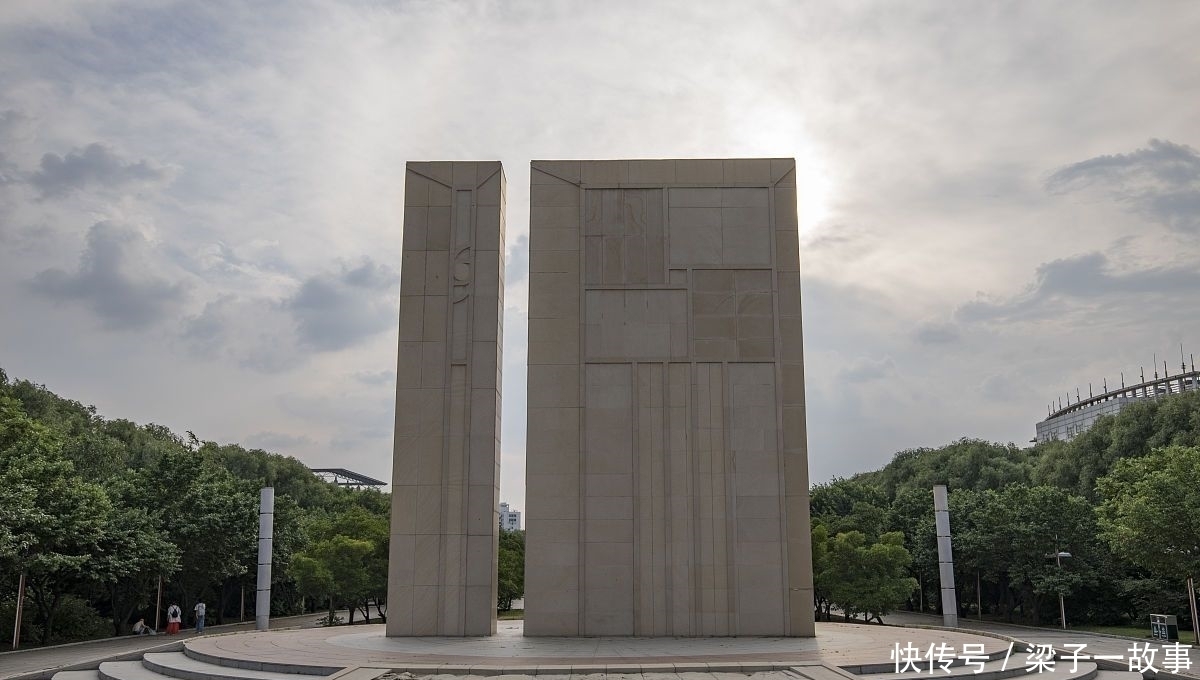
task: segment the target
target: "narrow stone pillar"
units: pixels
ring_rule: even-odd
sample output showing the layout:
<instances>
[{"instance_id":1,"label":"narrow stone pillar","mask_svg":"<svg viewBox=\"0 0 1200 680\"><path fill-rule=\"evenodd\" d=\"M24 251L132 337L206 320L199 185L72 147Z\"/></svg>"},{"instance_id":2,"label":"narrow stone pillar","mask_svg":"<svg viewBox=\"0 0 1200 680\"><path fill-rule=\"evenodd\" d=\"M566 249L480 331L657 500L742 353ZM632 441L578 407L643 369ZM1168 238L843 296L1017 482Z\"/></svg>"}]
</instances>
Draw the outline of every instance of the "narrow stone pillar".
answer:
<instances>
[{"instance_id":1,"label":"narrow stone pillar","mask_svg":"<svg viewBox=\"0 0 1200 680\"><path fill-rule=\"evenodd\" d=\"M935 522L938 552L941 601L944 625L950 627L958 627L956 593L955 589L950 524L949 519L947 486L936 484L933 488L935 511Z\"/></svg>"},{"instance_id":2,"label":"narrow stone pillar","mask_svg":"<svg viewBox=\"0 0 1200 680\"><path fill-rule=\"evenodd\" d=\"M260 490L259 532L256 595L256 629L262 631L269 630L271 594L273 535L274 487L265 487Z\"/></svg>"},{"instance_id":3,"label":"narrow stone pillar","mask_svg":"<svg viewBox=\"0 0 1200 680\"><path fill-rule=\"evenodd\" d=\"M500 162L410 162L406 171L398 356L387 625L387 636L474 636L494 634L496 628L498 537L499 423L504 252L504 177Z\"/></svg>"}]
</instances>

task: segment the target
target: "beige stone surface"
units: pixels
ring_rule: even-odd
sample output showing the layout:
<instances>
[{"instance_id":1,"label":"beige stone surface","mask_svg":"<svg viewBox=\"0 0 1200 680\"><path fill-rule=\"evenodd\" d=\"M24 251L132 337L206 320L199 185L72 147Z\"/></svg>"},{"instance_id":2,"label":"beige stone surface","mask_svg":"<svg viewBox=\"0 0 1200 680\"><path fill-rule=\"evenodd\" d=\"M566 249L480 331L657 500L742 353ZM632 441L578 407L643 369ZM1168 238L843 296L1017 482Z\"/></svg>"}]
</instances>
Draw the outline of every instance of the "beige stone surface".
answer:
<instances>
[{"instance_id":1,"label":"beige stone surface","mask_svg":"<svg viewBox=\"0 0 1200 680\"><path fill-rule=\"evenodd\" d=\"M496 627L496 572L498 529L499 414L501 373L500 310L503 306L504 176L499 162L409 162L406 175L399 331L387 636L473 636L494 634Z\"/></svg>"},{"instance_id":2,"label":"beige stone surface","mask_svg":"<svg viewBox=\"0 0 1200 680\"><path fill-rule=\"evenodd\" d=\"M707 680L750 680L746 674L778 667L802 671L811 664L823 664L856 670L872 666L891 667L893 645L911 645L923 650L934 644L945 644L958 651L966 644L978 644L989 657L1002 663L1009 645L1006 640L958 631L857 624L820 623L817 637L666 638L640 637L549 638L530 636L527 621L501 621L495 636L471 638L456 637L384 638L381 625L260 632L199 637L185 642L193 651L231 663L281 664L296 672L304 667L368 666L409 670L415 674L437 670L443 679L461 678L484 667L489 669L486 675L511 674L537 675L540 679L557 674L591 675L597 680L625 673L677 673L686 680L694 673L711 673ZM1091 637L1086 639L1090 644L1106 638Z\"/></svg>"},{"instance_id":3,"label":"beige stone surface","mask_svg":"<svg viewBox=\"0 0 1200 680\"><path fill-rule=\"evenodd\" d=\"M531 170L529 413L527 467L526 635L643 635L652 636L813 635L812 592L795 165L792 159L702 159L626 161L534 161Z\"/></svg>"}]
</instances>

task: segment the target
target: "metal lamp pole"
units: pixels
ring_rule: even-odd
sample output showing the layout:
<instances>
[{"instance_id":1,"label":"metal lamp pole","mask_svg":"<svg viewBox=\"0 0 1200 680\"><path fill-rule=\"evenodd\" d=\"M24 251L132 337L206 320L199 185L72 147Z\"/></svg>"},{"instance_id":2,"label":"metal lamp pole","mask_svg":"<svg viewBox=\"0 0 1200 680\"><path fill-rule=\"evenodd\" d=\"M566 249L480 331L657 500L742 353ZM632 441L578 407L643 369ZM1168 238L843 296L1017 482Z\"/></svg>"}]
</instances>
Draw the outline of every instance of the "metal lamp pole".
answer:
<instances>
[{"instance_id":1,"label":"metal lamp pole","mask_svg":"<svg viewBox=\"0 0 1200 680\"><path fill-rule=\"evenodd\" d=\"M1072 558L1071 553L1064 551L1058 549L1058 541L1056 535L1056 552L1054 555L1061 577L1062 565L1062 558ZM1065 616L1065 607L1064 598L1060 589L1059 597L1061 629L1067 629L1067 624Z\"/></svg>"}]
</instances>

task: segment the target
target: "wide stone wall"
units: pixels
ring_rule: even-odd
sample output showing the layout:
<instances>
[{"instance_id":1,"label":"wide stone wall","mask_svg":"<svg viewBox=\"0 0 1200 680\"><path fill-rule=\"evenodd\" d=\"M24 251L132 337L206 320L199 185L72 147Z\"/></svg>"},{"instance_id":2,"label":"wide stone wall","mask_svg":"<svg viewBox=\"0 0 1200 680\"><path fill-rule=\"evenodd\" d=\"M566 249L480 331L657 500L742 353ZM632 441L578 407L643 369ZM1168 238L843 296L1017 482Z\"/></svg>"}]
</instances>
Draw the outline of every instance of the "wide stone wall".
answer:
<instances>
[{"instance_id":1,"label":"wide stone wall","mask_svg":"<svg viewBox=\"0 0 1200 680\"><path fill-rule=\"evenodd\" d=\"M814 635L795 172L793 159L731 160L534 161L531 166L527 490L526 635Z\"/></svg>"},{"instance_id":2,"label":"wide stone wall","mask_svg":"<svg viewBox=\"0 0 1200 680\"><path fill-rule=\"evenodd\" d=\"M489 635L496 630L501 345L502 331L505 178L499 162L412 162L407 165L405 193L388 598L387 636L436 635L440 636Z\"/></svg>"}]
</instances>

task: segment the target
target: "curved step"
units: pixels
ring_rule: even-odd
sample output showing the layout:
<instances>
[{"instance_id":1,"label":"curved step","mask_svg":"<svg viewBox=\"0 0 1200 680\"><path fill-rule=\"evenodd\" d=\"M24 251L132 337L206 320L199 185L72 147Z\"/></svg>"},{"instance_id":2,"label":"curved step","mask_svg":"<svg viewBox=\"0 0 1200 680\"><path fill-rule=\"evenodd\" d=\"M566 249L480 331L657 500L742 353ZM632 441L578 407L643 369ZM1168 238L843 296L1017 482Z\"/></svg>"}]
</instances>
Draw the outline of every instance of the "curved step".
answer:
<instances>
[{"instance_id":1,"label":"curved step","mask_svg":"<svg viewBox=\"0 0 1200 680\"><path fill-rule=\"evenodd\" d=\"M857 675L866 675L895 674L895 662L838 665L841 670ZM1002 647L977 657L986 661L984 662L1002 661L1009 652L1006 648ZM965 665L965 659L956 657L951 660L950 668L961 667ZM914 672L910 670L906 675L911 676Z\"/></svg>"},{"instance_id":2,"label":"curved step","mask_svg":"<svg viewBox=\"0 0 1200 680\"><path fill-rule=\"evenodd\" d=\"M52 676L52 680L99 680L99 675L98 670L75 670L59 671Z\"/></svg>"},{"instance_id":3,"label":"curved step","mask_svg":"<svg viewBox=\"0 0 1200 680\"><path fill-rule=\"evenodd\" d=\"M143 666L161 675L180 680L324 680L328 673L301 673L294 671L280 671L249 668L213 663L209 661L195 658L180 652L146 653L142 661Z\"/></svg>"},{"instance_id":4,"label":"curved step","mask_svg":"<svg viewBox=\"0 0 1200 680\"><path fill-rule=\"evenodd\" d=\"M100 680L165 680L163 676L143 666L141 661L111 661L101 663L97 671Z\"/></svg>"},{"instance_id":5,"label":"curved step","mask_svg":"<svg viewBox=\"0 0 1200 680\"><path fill-rule=\"evenodd\" d=\"M195 649L185 643L182 653L191 659L225 667L301 675L327 676L344 670L346 666L320 666L314 665L265 662L224 657Z\"/></svg>"},{"instance_id":6,"label":"curved step","mask_svg":"<svg viewBox=\"0 0 1200 680\"><path fill-rule=\"evenodd\" d=\"M1034 673L1028 671L1028 665L1024 659L1014 656L1005 664L1003 659L986 662L980 672L977 666L954 665L946 672L936 667L931 675L927 665L916 671L910 670L903 673L874 673L869 676L872 680L913 680L917 678L971 678L975 680L1000 680L1013 677L1035 675L1039 678L1055 680L1094 680L1099 668L1093 661L1079 662L1075 672L1071 671L1073 664L1068 661L1057 660L1053 670Z\"/></svg>"}]
</instances>

